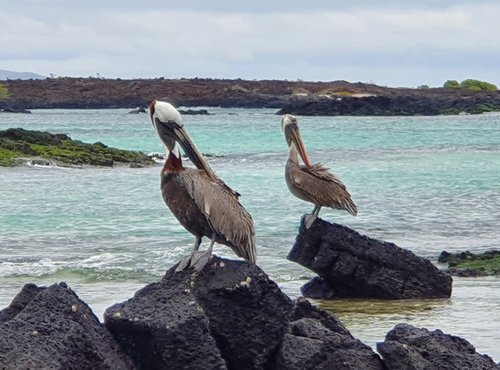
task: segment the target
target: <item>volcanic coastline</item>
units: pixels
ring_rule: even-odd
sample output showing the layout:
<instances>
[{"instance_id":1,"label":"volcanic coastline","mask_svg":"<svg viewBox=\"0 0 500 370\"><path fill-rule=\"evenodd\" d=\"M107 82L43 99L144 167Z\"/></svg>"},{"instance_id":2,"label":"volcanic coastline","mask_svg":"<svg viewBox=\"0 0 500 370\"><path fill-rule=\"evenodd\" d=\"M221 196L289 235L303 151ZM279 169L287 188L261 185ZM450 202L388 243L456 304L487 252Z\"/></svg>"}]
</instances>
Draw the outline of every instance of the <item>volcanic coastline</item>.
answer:
<instances>
[{"instance_id":1,"label":"volcanic coastline","mask_svg":"<svg viewBox=\"0 0 500 370\"><path fill-rule=\"evenodd\" d=\"M154 98L168 100L179 106L233 107L250 108L276 108L278 114L290 113L301 115L330 115L377 116L410 115L471 114L500 111L500 91L475 91L453 88L393 88L358 82L354 83L343 81L319 82L274 80L208 79L199 78L189 79L129 79L77 78L62 77L56 78L21 80L9 80L1 82L8 92L8 96L0 99L0 111L16 111L57 108L74 109L126 108L147 107Z\"/></svg>"}]
</instances>

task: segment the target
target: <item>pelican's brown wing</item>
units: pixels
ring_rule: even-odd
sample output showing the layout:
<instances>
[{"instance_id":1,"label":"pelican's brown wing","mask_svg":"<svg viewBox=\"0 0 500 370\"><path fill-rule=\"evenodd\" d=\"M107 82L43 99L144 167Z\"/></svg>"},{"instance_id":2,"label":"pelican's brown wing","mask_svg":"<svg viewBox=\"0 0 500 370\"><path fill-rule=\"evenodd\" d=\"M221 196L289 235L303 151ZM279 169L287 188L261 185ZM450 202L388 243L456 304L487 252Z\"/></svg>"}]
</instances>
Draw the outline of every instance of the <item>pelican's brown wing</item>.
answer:
<instances>
[{"instance_id":1,"label":"pelican's brown wing","mask_svg":"<svg viewBox=\"0 0 500 370\"><path fill-rule=\"evenodd\" d=\"M220 181L214 181L203 171L190 171L191 185L190 192L194 200L207 219L217 236L217 242L228 245L239 256L253 263L256 261L255 233L253 221L250 215L238 200L237 194L224 183Z\"/></svg>"},{"instance_id":2,"label":"pelican's brown wing","mask_svg":"<svg viewBox=\"0 0 500 370\"><path fill-rule=\"evenodd\" d=\"M216 180L219 184L221 186L237 198L238 198L242 195L241 194L230 187L221 179L218 177L216 177Z\"/></svg>"},{"instance_id":3,"label":"pelican's brown wing","mask_svg":"<svg viewBox=\"0 0 500 370\"><path fill-rule=\"evenodd\" d=\"M294 164L292 161L288 161L286 169L286 178L288 186L291 192L299 198L321 206L330 207L338 209L344 209L353 215L357 215L357 208L351 198L350 194L341 180L327 168L318 163L308 166Z\"/></svg>"}]
</instances>

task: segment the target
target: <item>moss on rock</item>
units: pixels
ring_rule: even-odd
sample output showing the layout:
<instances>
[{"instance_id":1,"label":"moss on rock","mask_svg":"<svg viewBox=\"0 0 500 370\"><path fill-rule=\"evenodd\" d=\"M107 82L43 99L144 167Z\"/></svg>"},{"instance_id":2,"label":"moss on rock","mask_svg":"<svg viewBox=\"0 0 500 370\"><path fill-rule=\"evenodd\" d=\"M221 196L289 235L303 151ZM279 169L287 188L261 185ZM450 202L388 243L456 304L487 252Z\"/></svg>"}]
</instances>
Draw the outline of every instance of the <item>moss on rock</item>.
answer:
<instances>
[{"instance_id":1,"label":"moss on rock","mask_svg":"<svg viewBox=\"0 0 500 370\"><path fill-rule=\"evenodd\" d=\"M474 254L468 251L452 254L445 251L442 252L439 258L439 262L448 263L450 274L457 276L477 276L500 275L500 250L491 250L478 254Z\"/></svg>"},{"instance_id":2,"label":"moss on rock","mask_svg":"<svg viewBox=\"0 0 500 370\"><path fill-rule=\"evenodd\" d=\"M142 152L125 150L107 147L106 145L99 142L93 144L85 143L75 140L64 134L53 134L46 132L25 130L20 128L17 128L0 131L0 166L13 166L19 163L18 157L40 157L54 161L60 164L75 165L113 166L116 164L132 164L135 166L149 166L154 164L154 161Z\"/></svg>"}]
</instances>

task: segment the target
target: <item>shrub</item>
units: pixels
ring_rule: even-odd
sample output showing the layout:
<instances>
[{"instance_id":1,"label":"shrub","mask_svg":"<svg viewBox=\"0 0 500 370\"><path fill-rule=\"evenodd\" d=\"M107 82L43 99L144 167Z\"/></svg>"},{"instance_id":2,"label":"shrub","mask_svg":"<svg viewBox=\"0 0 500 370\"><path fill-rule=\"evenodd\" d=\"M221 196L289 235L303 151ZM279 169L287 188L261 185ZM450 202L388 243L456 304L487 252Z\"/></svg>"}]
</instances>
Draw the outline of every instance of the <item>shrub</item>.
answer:
<instances>
[{"instance_id":1,"label":"shrub","mask_svg":"<svg viewBox=\"0 0 500 370\"><path fill-rule=\"evenodd\" d=\"M498 90L497 86L488 82L471 79L466 79L460 83L460 87L465 89L477 91L494 91Z\"/></svg>"},{"instance_id":2,"label":"shrub","mask_svg":"<svg viewBox=\"0 0 500 370\"><path fill-rule=\"evenodd\" d=\"M456 88L469 90L476 91L494 91L498 90L497 86L488 82L484 81L477 80L471 79L467 79L459 83L455 80L447 80L443 85L444 88Z\"/></svg>"},{"instance_id":3,"label":"shrub","mask_svg":"<svg viewBox=\"0 0 500 370\"><path fill-rule=\"evenodd\" d=\"M447 80L443 85L444 88L460 88L460 85L458 81L454 80Z\"/></svg>"}]
</instances>

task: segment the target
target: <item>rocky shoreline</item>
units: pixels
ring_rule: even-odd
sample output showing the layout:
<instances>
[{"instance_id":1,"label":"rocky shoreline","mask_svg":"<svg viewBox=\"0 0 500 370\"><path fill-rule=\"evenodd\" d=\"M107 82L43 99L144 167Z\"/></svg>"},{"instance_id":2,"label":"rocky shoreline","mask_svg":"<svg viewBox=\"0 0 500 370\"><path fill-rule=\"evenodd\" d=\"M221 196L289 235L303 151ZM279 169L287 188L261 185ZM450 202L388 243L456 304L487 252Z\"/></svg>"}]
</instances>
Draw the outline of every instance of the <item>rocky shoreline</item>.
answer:
<instances>
[{"instance_id":1,"label":"rocky shoreline","mask_svg":"<svg viewBox=\"0 0 500 370\"><path fill-rule=\"evenodd\" d=\"M393 88L361 83L352 83L344 81L318 82L266 80L259 81L202 79L137 79L133 80L88 78L48 78L41 80L9 80L1 83L8 89L8 97L0 99L0 110L15 111L44 108L76 108L83 109L147 107L154 98L169 101L180 106L236 107L247 108L276 108L278 114L289 113L303 115L376 115L380 116L407 115L430 115L467 113L472 114L496 111L500 111L500 91L475 91L452 88Z\"/></svg>"},{"instance_id":2,"label":"rocky shoreline","mask_svg":"<svg viewBox=\"0 0 500 370\"><path fill-rule=\"evenodd\" d=\"M19 128L0 131L0 166L14 166L24 164L54 165L79 167L87 165L109 167L124 165L128 165L132 167L154 166L155 161L142 152L123 150L109 147L102 143L89 144L74 140L65 134L52 134L47 132L27 130Z\"/></svg>"},{"instance_id":3,"label":"rocky shoreline","mask_svg":"<svg viewBox=\"0 0 500 370\"><path fill-rule=\"evenodd\" d=\"M0 311L0 363L3 369L33 368L114 369L325 369L375 369L379 370L406 369L499 369L488 355L479 354L467 340L436 330L432 331L400 323L387 333L384 341L377 343L377 352L354 337L334 314L313 305L303 298L291 301L258 265L213 256L209 264L199 273L189 269L175 273L176 265L170 268L159 282L150 283L127 300L109 307L104 313L104 323L100 323L90 308L65 282L45 287L27 283L8 307ZM413 255L394 261L401 253L388 246L391 251L381 252L373 240L362 236L347 237L334 225L317 220L310 231L301 228L293 249L295 254L312 255L309 251L319 251L313 258L317 264L327 265L339 272L349 259L363 271L361 254L384 261L386 272L390 265L418 269L414 262L426 263ZM387 277L370 277L372 286L392 284L400 285L389 272ZM350 250L351 257L338 255L338 266L332 266L328 254L340 249ZM363 253L352 256L353 249L344 243L368 249ZM434 280L435 276L424 271L419 278L421 282Z\"/></svg>"},{"instance_id":4,"label":"rocky shoreline","mask_svg":"<svg viewBox=\"0 0 500 370\"><path fill-rule=\"evenodd\" d=\"M496 249L480 253L475 254L468 251L456 253L451 253L444 251L439 256L438 262L443 263L448 263L448 271L451 275L464 277L487 276L491 276L500 275L500 250L494 250Z\"/></svg>"},{"instance_id":5,"label":"rocky shoreline","mask_svg":"<svg viewBox=\"0 0 500 370\"><path fill-rule=\"evenodd\" d=\"M312 305L305 299L290 300L261 269L248 263L215 257L199 275L190 271L174 273L175 266L168 271L161 281L147 285L127 301L113 305L106 310L102 325L87 304L64 282L43 288L27 283L9 306L0 312L0 361L3 369L35 368L114 369L350 369L402 370L407 369L499 369L489 356L477 353L474 347L463 338L406 324L397 324L376 347L379 353L352 336L335 315Z\"/></svg>"}]
</instances>

